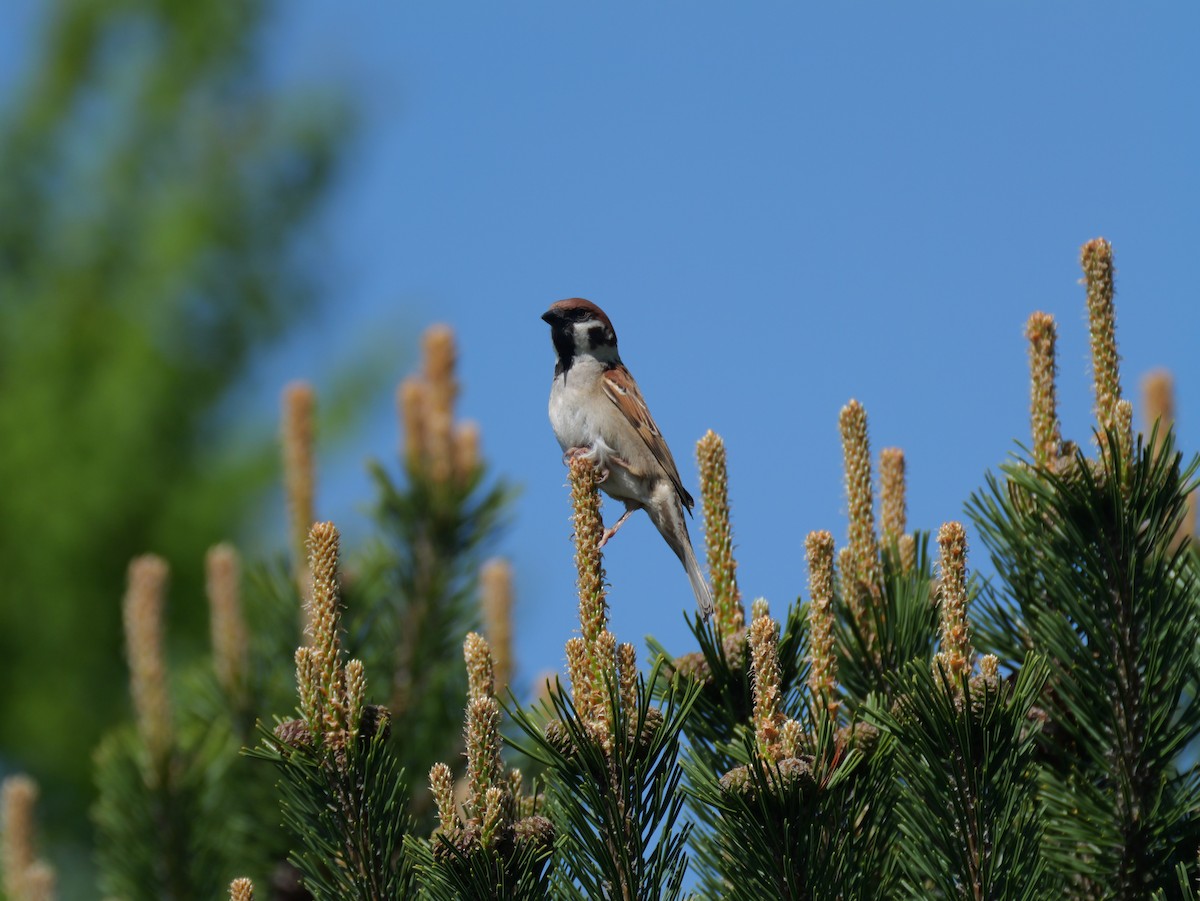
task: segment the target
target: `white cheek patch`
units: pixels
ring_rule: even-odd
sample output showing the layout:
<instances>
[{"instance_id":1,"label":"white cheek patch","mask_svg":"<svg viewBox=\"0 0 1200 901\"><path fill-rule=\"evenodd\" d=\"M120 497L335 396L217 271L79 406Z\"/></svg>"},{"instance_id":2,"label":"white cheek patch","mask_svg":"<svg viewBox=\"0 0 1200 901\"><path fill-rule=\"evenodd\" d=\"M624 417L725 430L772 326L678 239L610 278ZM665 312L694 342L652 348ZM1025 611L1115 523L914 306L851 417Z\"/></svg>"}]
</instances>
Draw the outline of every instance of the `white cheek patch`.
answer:
<instances>
[{"instance_id":1,"label":"white cheek patch","mask_svg":"<svg viewBox=\"0 0 1200 901\"><path fill-rule=\"evenodd\" d=\"M580 356L588 355L605 362L616 359L617 355L615 343L603 324L595 320L573 323L573 337L576 354Z\"/></svg>"},{"instance_id":2,"label":"white cheek patch","mask_svg":"<svg viewBox=\"0 0 1200 901\"><path fill-rule=\"evenodd\" d=\"M590 352L593 346L591 338L591 331L597 324L593 321L573 323L573 335L575 347L577 352L586 353Z\"/></svg>"}]
</instances>

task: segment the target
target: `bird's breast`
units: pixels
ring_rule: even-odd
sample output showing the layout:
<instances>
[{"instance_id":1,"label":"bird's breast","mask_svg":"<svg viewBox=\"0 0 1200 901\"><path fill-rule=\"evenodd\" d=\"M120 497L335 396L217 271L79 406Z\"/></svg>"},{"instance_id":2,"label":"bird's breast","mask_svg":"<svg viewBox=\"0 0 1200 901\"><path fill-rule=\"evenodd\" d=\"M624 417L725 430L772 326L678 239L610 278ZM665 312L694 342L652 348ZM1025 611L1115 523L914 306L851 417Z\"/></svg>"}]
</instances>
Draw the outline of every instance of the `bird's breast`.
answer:
<instances>
[{"instance_id":1,"label":"bird's breast","mask_svg":"<svg viewBox=\"0 0 1200 901\"><path fill-rule=\"evenodd\" d=\"M549 399L549 418L557 440L564 451L570 448L591 446L597 433L597 427L578 378L570 378L577 373L569 372L555 376Z\"/></svg>"},{"instance_id":2,"label":"bird's breast","mask_svg":"<svg viewBox=\"0 0 1200 901\"><path fill-rule=\"evenodd\" d=\"M647 480L654 470L643 457L648 453L638 439L628 423L622 423L620 411L603 393L595 379L587 380L574 366L566 376L557 375L552 385L549 401L549 416L556 438L564 451L575 448L589 448L592 460L608 474L600 489L614 498L635 500L645 494Z\"/></svg>"}]
</instances>

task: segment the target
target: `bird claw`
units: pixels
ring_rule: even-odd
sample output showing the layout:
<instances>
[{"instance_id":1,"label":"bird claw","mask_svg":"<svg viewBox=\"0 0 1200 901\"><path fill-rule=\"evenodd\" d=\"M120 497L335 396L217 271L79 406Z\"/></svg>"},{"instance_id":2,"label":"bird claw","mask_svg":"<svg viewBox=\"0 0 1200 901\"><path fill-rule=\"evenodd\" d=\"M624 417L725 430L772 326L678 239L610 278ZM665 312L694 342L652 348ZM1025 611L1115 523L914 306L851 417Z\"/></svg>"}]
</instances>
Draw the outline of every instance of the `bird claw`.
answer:
<instances>
[{"instance_id":1,"label":"bird claw","mask_svg":"<svg viewBox=\"0 0 1200 901\"><path fill-rule=\"evenodd\" d=\"M567 449L563 454L562 461L564 465L569 466L574 459L580 458L595 459L595 449L587 446L578 446ZM610 472L608 468L597 466L597 484L603 483L609 476ZM618 462L623 462L618 459Z\"/></svg>"},{"instance_id":2,"label":"bird claw","mask_svg":"<svg viewBox=\"0 0 1200 901\"><path fill-rule=\"evenodd\" d=\"M590 452L590 448L581 446L569 448L563 453L562 459L563 465L569 465L572 460L577 457L583 456Z\"/></svg>"}]
</instances>

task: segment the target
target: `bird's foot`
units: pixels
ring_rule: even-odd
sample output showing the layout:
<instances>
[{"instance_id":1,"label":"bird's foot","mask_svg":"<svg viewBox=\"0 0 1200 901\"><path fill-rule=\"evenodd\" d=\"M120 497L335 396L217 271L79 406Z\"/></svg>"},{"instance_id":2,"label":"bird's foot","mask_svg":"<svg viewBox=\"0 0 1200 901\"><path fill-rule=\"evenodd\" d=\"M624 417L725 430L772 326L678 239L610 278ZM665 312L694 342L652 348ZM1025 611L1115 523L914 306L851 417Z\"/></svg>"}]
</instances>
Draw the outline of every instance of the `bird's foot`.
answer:
<instances>
[{"instance_id":1,"label":"bird's foot","mask_svg":"<svg viewBox=\"0 0 1200 901\"><path fill-rule=\"evenodd\" d=\"M563 454L562 459L563 464L569 466L572 460L579 457L587 457L593 452L593 448L586 446L569 447Z\"/></svg>"},{"instance_id":2,"label":"bird's foot","mask_svg":"<svg viewBox=\"0 0 1200 901\"><path fill-rule=\"evenodd\" d=\"M567 449L562 456L563 464L569 466L574 459L587 459L594 462L601 458L597 457L597 448L586 446L578 446ZM608 477L610 473L608 467L597 464L597 484L603 483ZM620 458L615 458L620 462Z\"/></svg>"}]
</instances>

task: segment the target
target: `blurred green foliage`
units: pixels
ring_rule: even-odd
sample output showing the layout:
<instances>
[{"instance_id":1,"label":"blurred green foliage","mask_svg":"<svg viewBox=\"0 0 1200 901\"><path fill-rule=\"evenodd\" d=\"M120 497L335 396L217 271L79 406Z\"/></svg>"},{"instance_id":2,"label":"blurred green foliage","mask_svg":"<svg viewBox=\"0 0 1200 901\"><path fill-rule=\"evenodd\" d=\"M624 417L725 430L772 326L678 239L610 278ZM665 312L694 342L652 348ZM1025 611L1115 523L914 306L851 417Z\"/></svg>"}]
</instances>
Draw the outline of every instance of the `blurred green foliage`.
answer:
<instances>
[{"instance_id":1,"label":"blurred green foliage","mask_svg":"<svg viewBox=\"0 0 1200 901\"><path fill-rule=\"evenodd\" d=\"M279 94L261 69L257 41L268 10L256 0L54 0L43 6L39 49L0 119L0 557L0 679L8 687L0 720L0 763L32 773L45 786L49 825L83 828L93 749L103 729L125 716L126 700L119 603L128 559L149 550L172 562L171 634L195 642L207 627L203 585L203 550L233 532L274 471L274 443L235 449L215 436L228 432L229 396L256 350L294 324L314 299L313 273L302 250L303 228L330 183L348 122L337 98Z\"/></svg>"}]
</instances>

